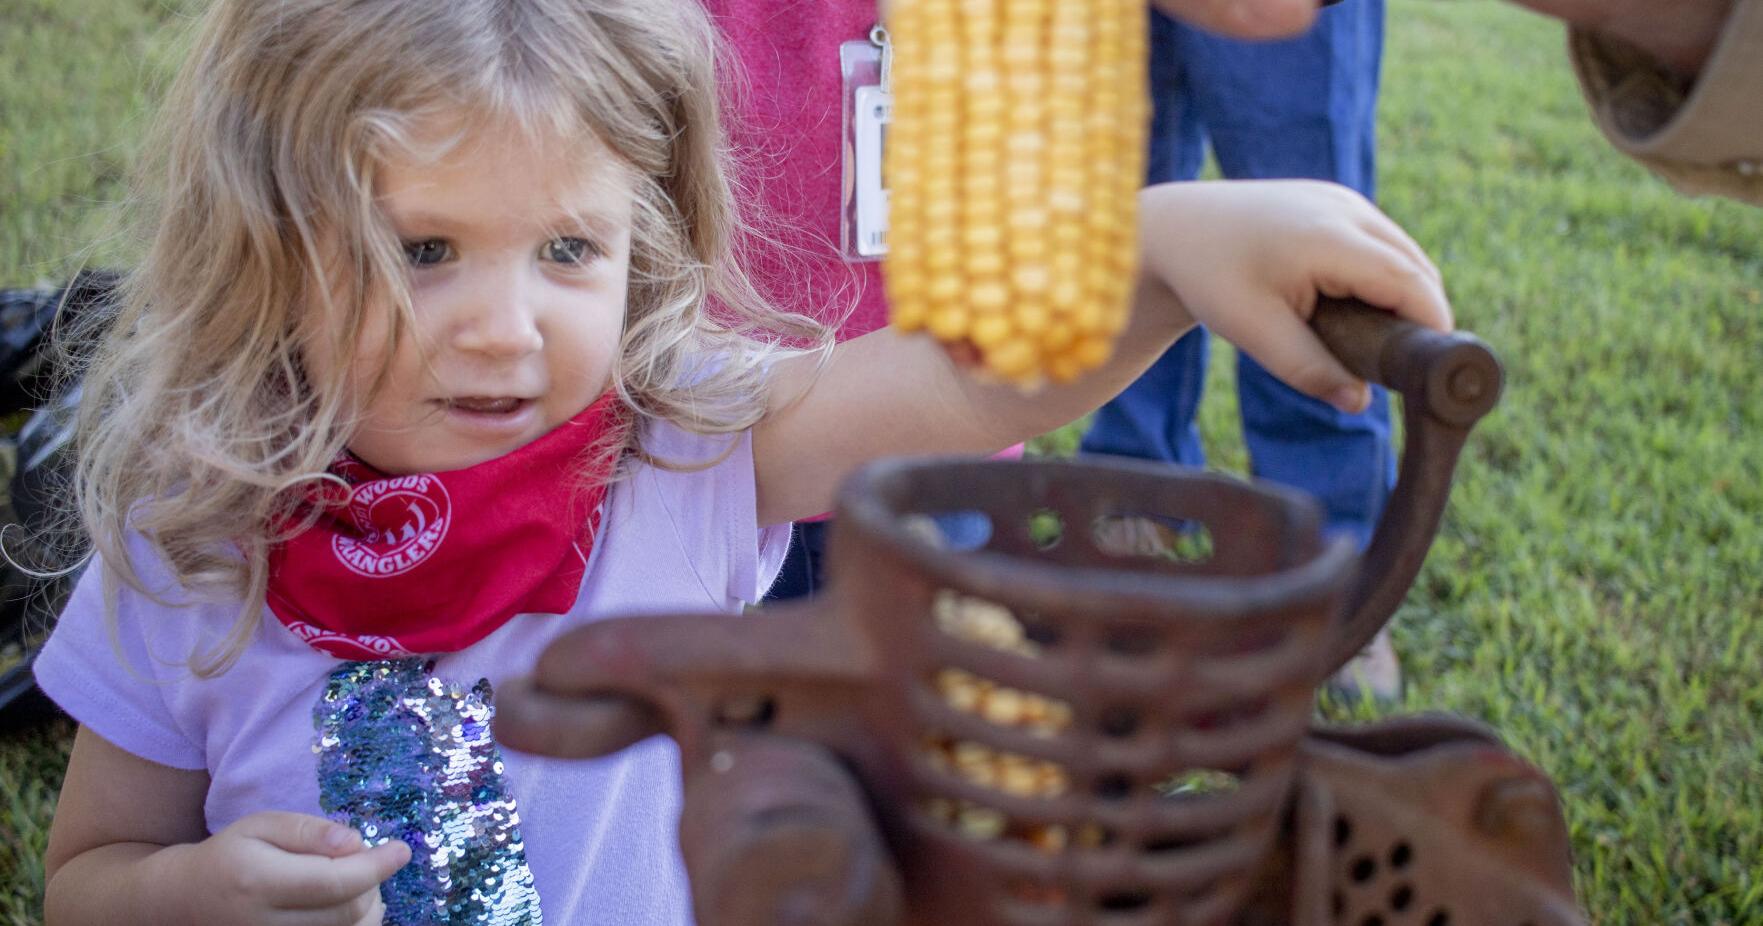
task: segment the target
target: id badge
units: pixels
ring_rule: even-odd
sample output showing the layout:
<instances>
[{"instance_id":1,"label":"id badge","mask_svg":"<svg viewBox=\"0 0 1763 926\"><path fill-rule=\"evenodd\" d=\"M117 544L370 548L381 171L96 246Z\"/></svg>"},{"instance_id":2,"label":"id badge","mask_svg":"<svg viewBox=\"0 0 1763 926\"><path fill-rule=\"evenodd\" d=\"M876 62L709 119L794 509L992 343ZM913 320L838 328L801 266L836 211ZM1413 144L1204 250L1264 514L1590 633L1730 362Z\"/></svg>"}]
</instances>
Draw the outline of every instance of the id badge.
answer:
<instances>
[{"instance_id":1,"label":"id badge","mask_svg":"<svg viewBox=\"0 0 1763 926\"><path fill-rule=\"evenodd\" d=\"M885 57L887 53L885 34L878 29L872 39L842 43L840 53L844 89L841 251L847 261L862 262L879 260L887 253L888 194L883 181L882 162L888 124L891 120L891 95L885 83Z\"/></svg>"}]
</instances>

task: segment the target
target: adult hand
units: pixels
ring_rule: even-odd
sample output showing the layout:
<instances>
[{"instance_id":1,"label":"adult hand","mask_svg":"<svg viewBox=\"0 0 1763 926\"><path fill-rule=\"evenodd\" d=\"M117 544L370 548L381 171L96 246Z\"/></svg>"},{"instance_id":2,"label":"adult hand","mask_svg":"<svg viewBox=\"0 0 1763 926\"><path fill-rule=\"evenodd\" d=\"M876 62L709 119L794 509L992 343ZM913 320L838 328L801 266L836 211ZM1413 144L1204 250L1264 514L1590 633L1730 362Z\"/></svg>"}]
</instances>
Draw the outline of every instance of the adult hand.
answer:
<instances>
[{"instance_id":1,"label":"adult hand","mask_svg":"<svg viewBox=\"0 0 1763 926\"><path fill-rule=\"evenodd\" d=\"M1316 0L1152 0L1152 5L1163 13L1197 27L1242 39L1269 39L1290 37L1307 29L1314 20L1321 4Z\"/></svg>"},{"instance_id":2,"label":"adult hand","mask_svg":"<svg viewBox=\"0 0 1763 926\"><path fill-rule=\"evenodd\" d=\"M1151 6L1174 18L1196 26L1240 39L1271 39L1291 37L1306 30L1315 19L1321 0L1151 0ZM894 0L878 0L878 10L885 19Z\"/></svg>"},{"instance_id":3,"label":"adult hand","mask_svg":"<svg viewBox=\"0 0 1763 926\"><path fill-rule=\"evenodd\" d=\"M1646 52L1662 64L1690 77L1697 75L1705 64L1732 9L1733 0L1512 0L1518 4L1586 29L1628 42Z\"/></svg>"}]
</instances>

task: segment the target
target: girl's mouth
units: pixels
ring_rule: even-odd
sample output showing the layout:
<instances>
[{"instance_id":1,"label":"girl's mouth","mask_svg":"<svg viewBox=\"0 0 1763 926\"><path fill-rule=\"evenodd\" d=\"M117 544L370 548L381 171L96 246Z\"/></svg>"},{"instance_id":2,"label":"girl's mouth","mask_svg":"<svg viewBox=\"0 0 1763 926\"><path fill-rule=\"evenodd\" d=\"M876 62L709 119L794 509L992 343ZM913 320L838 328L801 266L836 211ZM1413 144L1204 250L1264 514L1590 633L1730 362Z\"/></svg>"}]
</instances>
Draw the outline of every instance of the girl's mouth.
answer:
<instances>
[{"instance_id":1,"label":"girl's mouth","mask_svg":"<svg viewBox=\"0 0 1763 926\"><path fill-rule=\"evenodd\" d=\"M526 405L529 400L515 397L474 397L454 398L446 401L450 409L476 415L507 415L518 411Z\"/></svg>"},{"instance_id":2,"label":"girl's mouth","mask_svg":"<svg viewBox=\"0 0 1763 926\"><path fill-rule=\"evenodd\" d=\"M465 396L443 400L446 418L452 428L472 438L497 442L528 436L540 423L539 404L535 399L516 397Z\"/></svg>"}]
</instances>

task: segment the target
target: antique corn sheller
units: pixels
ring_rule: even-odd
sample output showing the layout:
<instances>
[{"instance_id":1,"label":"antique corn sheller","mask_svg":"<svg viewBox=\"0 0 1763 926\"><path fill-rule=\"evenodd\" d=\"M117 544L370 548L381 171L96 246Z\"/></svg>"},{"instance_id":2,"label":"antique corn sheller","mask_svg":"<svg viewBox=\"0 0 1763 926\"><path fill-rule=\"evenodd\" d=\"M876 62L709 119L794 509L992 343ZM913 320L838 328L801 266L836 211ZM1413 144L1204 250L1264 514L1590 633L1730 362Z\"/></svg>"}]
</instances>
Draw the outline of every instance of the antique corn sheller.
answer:
<instances>
[{"instance_id":1,"label":"antique corn sheller","mask_svg":"<svg viewBox=\"0 0 1763 926\"><path fill-rule=\"evenodd\" d=\"M543 658L569 667L570 687L540 694L579 699L601 711L591 751L610 752L659 730L679 741L687 777L681 838L699 921L707 926L778 924L1283 924L1552 926L1582 922L1573 897L1566 830L1551 783L1480 728L1451 718L1403 718L1360 729L1313 726L1315 688L1387 622L1418 570L1438 525L1467 430L1497 402L1502 373L1492 354L1474 337L1433 333L1363 306L1326 303L1313 325L1354 373L1403 396L1405 439L1398 486L1363 557L1344 538L1324 539L1315 503L1276 486L1126 461L889 461L864 469L844 486L834 533L829 591L821 599L741 617L690 615L611 619L565 634ZM979 511L992 527L979 549L946 550L927 515Z\"/></svg>"}]
</instances>

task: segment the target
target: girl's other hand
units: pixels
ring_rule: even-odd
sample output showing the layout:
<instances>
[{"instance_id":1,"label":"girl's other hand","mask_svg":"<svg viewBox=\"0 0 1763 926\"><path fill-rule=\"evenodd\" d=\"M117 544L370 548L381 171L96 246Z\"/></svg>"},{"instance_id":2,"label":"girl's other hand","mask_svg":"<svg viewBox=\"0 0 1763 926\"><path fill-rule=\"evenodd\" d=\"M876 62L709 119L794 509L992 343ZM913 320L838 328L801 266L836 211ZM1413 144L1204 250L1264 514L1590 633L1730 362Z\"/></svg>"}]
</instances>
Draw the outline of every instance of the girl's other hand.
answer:
<instances>
[{"instance_id":1,"label":"girl's other hand","mask_svg":"<svg viewBox=\"0 0 1763 926\"><path fill-rule=\"evenodd\" d=\"M1235 344L1285 382L1346 412L1362 411L1369 401L1368 387L1334 359L1307 324L1320 296L1354 297L1428 327L1448 332L1454 324L1439 272L1420 247L1401 228L1355 191L1335 184L1313 181L1227 181L1161 184L1141 193L1144 274L1168 287L1198 322Z\"/></svg>"},{"instance_id":2,"label":"girl's other hand","mask_svg":"<svg viewBox=\"0 0 1763 926\"><path fill-rule=\"evenodd\" d=\"M191 846L183 861L190 873L192 922L267 922L337 926L378 926L385 913L378 886L410 860L410 847L397 839L369 849L351 828L313 815L274 811L248 815L200 843Z\"/></svg>"}]
</instances>

